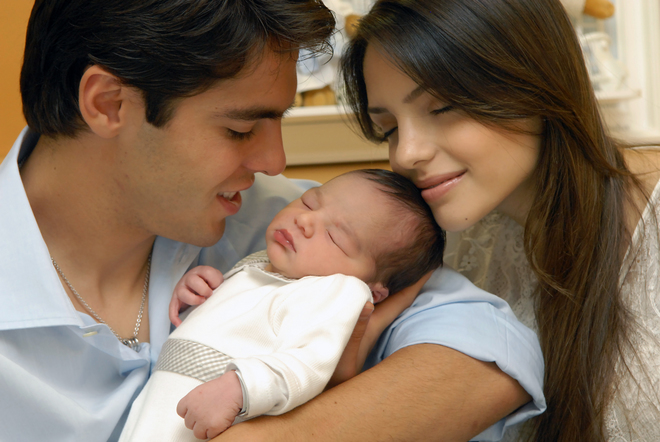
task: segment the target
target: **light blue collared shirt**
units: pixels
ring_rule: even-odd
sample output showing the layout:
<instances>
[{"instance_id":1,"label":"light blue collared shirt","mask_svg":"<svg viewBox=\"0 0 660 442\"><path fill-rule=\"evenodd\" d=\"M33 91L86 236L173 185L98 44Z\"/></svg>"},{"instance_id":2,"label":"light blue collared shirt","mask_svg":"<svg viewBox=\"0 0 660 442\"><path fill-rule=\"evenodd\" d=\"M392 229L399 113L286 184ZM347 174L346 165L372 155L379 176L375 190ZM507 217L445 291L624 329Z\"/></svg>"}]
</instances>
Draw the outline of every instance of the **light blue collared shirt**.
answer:
<instances>
[{"instance_id":1,"label":"light blue collared shirt","mask_svg":"<svg viewBox=\"0 0 660 442\"><path fill-rule=\"evenodd\" d=\"M282 208L315 183L257 175L255 185L243 194L243 205L238 214L227 219L225 234L217 245L204 249L158 237L154 245L149 292L150 343L141 343L138 353L122 345L104 324L98 324L88 315L75 310L59 280L25 194L18 166L31 152L39 137L25 128L0 167L0 352L0 440L79 441L114 441L118 438L130 405L145 384L171 326L168 317L168 306L173 287L189 267L200 264L212 265L225 273L240 259L265 247L265 230L270 220ZM519 381L535 400L482 434L485 440L496 440L506 427L541 412L545 407L542 392L543 367L541 353L535 335L518 322L506 303L499 298L481 291L455 272L446 269L437 272L424 288L425 293L387 330L372 356L372 364L400 348L419 343L443 344L481 360L495 361L502 370Z\"/></svg>"},{"instance_id":2,"label":"light blue collared shirt","mask_svg":"<svg viewBox=\"0 0 660 442\"><path fill-rule=\"evenodd\" d=\"M149 291L150 343L141 343L138 353L121 344L106 325L97 323L89 315L76 311L59 280L25 194L18 166L30 154L39 136L25 128L0 167L0 439L10 441L104 441L117 439L129 406L144 385L171 327L168 317L168 305L174 286L189 267L199 264L213 265L225 273L239 260L251 253L265 248L265 228L278 211L315 183L258 175L253 187L242 193L243 205L238 214L227 219L225 234L220 242L211 248L204 249L159 237L154 244Z\"/></svg>"}]
</instances>

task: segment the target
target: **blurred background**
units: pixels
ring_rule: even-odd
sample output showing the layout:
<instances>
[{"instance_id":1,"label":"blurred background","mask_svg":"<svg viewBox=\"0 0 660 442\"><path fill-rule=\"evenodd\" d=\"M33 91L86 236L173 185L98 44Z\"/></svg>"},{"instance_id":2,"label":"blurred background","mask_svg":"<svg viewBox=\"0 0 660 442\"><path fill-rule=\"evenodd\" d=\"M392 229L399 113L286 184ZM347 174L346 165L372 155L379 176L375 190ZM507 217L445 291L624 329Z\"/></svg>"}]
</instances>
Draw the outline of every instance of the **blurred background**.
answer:
<instances>
[{"instance_id":1,"label":"blurred background","mask_svg":"<svg viewBox=\"0 0 660 442\"><path fill-rule=\"evenodd\" d=\"M573 22L580 39L591 76L605 119L613 135L635 142L660 143L660 0L562 0L571 14ZM287 160L286 176L308 178L323 182L347 170L366 167L388 168L386 147L374 145L366 141L350 126L341 101L341 91L335 75L337 57L331 60L311 58L300 64L297 106L283 122L283 135ZM0 0L0 96L2 100L0 108L0 159L4 158L25 124L22 114L18 82L22 60L26 28L33 0ZM334 39L337 56L345 42L350 37L351 27L370 7L372 0L325 0L326 5L335 13L340 30ZM596 9L603 4L610 4L615 7L602 14Z\"/></svg>"}]
</instances>

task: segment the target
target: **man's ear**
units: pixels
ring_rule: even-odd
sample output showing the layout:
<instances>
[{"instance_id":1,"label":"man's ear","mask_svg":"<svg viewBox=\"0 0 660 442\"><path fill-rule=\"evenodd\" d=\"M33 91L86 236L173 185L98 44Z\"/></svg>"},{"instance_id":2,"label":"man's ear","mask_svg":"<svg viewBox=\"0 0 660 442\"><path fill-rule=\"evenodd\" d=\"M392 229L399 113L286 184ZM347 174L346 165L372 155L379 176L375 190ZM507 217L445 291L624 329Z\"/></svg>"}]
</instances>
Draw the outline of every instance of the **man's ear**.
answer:
<instances>
[{"instance_id":1,"label":"man's ear","mask_svg":"<svg viewBox=\"0 0 660 442\"><path fill-rule=\"evenodd\" d=\"M373 303L375 304L380 302L387 298L389 294L389 290L385 287L379 282L377 283L373 283L369 284L369 289L370 287L373 297Z\"/></svg>"},{"instance_id":2,"label":"man's ear","mask_svg":"<svg viewBox=\"0 0 660 442\"><path fill-rule=\"evenodd\" d=\"M79 89L79 105L82 117L93 133L104 138L111 138L116 136L122 123L122 105L125 98L125 89L117 77L97 65L93 65L86 70L81 79Z\"/></svg>"}]
</instances>

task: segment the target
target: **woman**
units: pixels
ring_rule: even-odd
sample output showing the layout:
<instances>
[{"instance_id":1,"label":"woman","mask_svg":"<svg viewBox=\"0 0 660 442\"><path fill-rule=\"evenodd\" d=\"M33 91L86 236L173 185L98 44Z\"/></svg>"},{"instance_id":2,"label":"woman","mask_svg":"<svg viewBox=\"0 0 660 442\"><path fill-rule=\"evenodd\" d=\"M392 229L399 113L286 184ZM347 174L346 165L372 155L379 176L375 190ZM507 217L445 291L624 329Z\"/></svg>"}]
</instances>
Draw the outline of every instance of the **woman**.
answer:
<instances>
[{"instance_id":1,"label":"woman","mask_svg":"<svg viewBox=\"0 0 660 442\"><path fill-rule=\"evenodd\" d=\"M537 331L544 351L547 411L505 439L545 441L660 440L660 309L658 215L660 211L660 155L651 149L631 150L607 136L573 28L558 0L382 0L364 17L342 63L347 98L366 137L389 144L391 167L417 184L440 226L455 234L447 262L472 279L479 286L508 300L521 320Z\"/></svg>"}]
</instances>

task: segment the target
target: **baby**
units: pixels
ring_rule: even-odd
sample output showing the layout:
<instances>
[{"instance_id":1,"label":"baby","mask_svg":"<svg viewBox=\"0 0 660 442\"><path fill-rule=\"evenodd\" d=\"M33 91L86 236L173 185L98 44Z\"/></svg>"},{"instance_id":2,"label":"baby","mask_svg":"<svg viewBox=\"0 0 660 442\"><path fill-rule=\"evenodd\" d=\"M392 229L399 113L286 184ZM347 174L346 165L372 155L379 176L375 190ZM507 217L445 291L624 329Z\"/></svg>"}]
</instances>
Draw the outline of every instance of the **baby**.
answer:
<instances>
[{"instance_id":1,"label":"baby","mask_svg":"<svg viewBox=\"0 0 660 442\"><path fill-rule=\"evenodd\" d=\"M332 375L365 303L378 303L388 296L416 283L424 275L441 266L445 238L416 187L406 179L390 171L371 169L347 173L305 193L278 213L266 231L266 251L254 254L240 262L223 278L219 271L206 267L191 269L175 288L171 312L173 323L178 324L179 304L200 304L193 299L214 289L213 294L189 314L164 345L152 376L132 407L120 441L183 441L214 437L236 422L263 414L282 414L302 404L322 392Z\"/></svg>"}]
</instances>

